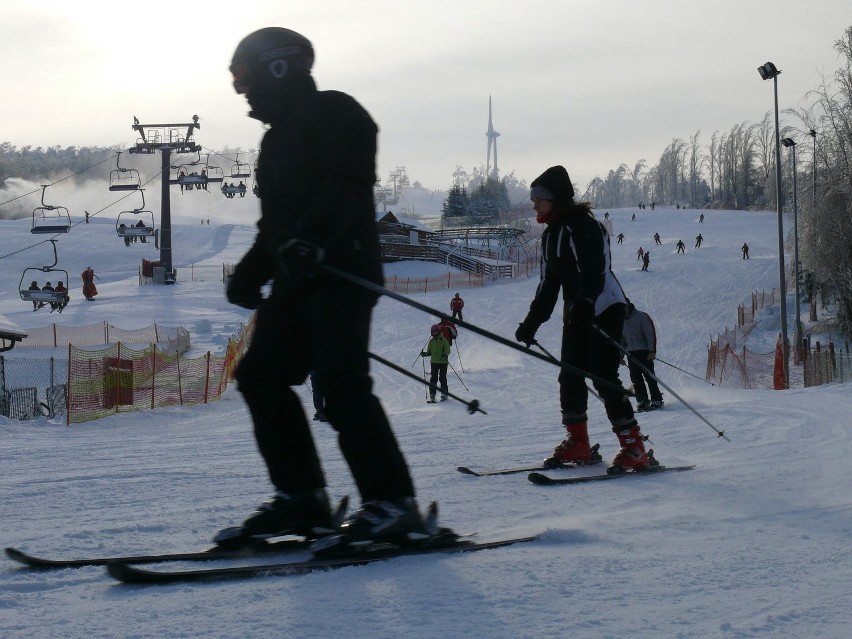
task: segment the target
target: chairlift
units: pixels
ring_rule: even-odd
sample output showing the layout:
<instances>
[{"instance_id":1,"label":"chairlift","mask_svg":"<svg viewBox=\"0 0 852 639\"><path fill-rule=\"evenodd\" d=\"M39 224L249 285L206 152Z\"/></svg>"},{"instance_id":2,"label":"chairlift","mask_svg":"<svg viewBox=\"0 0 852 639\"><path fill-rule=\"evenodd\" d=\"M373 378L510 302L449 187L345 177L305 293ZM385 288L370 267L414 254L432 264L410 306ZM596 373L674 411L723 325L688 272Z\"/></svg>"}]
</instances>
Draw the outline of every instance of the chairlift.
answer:
<instances>
[{"instance_id":1,"label":"chairlift","mask_svg":"<svg viewBox=\"0 0 852 639\"><path fill-rule=\"evenodd\" d=\"M221 190L224 195L228 198L231 199L238 195L241 197L245 196L247 188L244 182L240 182L239 184L227 183L223 183Z\"/></svg>"},{"instance_id":2,"label":"chairlift","mask_svg":"<svg viewBox=\"0 0 852 639\"><path fill-rule=\"evenodd\" d=\"M45 192L48 185L42 185L43 189L41 198L42 206L34 208L32 215L32 224L31 233L36 234L47 234L66 233L70 231L71 225L70 215L66 207L45 204L44 199Z\"/></svg>"},{"instance_id":3,"label":"chairlift","mask_svg":"<svg viewBox=\"0 0 852 639\"><path fill-rule=\"evenodd\" d=\"M49 276L58 283L62 283L66 287L70 286L70 281L66 270L55 268L58 262L58 258L55 239L49 239L53 247L54 261L52 265L26 268L23 272L19 284L19 292L22 300L33 304L33 311L38 310L46 305L51 306L51 311L58 310L61 314L70 299L68 288L59 290L51 289L45 290L41 289L38 279L40 274L56 273L56 276ZM44 285L55 283L43 276L45 280Z\"/></svg>"},{"instance_id":4,"label":"chairlift","mask_svg":"<svg viewBox=\"0 0 852 639\"><path fill-rule=\"evenodd\" d=\"M236 156L235 161L231 168L231 178L235 178L238 179L243 178L247 178L251 177L251 169L248 164L239 162L239 152Z\"/></svg>"},{"instance_id":5,"label":"chairlift","mask_svg":"<svg viewBox=\"0 0 852 639\"><path fill-rule=\"evenodd\" d=\"M207 174L208 182L215 183L222 183L224 179L224 173L222 168L216 166L210 165L209 160L209 153L207 156Z\"/></svg>"},{"instance_id":6,"label":"chairlift","mask_svg":"<svg viewBox=\"0 0 852 639\"><path fill-rule=\"evenodd\" d=\"M141 187L141 181L139 173L136 169L128 168L122 168L119 163L121 152L118 152L116 158L116 169L111 170L109 189L111 191L123 191L136 190Z\"/></svg>"},{"instance_id":7,"label":"chairlift","mask_svg":"<svg viewBox=\"0 0 852 639\"><path fill-rule=\"evenodd\" d=\"M134 242L140 238L143 243L147 243L147 238L156 236L156 231L153 212L145 209L144 190L140 190L143 199L141 208L120 212L116 220L116 230L118 237L122 238L128 246L132 241Z\"/></svg>"},{"instance_id":8,"label":"chairlift","mask_svg":"<svg viewBox=\"0 0 852 639\"><path fill-rule=\"evenodd\" d=\"M179 185L184 188L189 189L193 188L206 190L207 184L210 181L208 175L208 165L200 160L200 152L198 152L198 159L192 162L175 165L170 166L170 184Z\"/></svg>"}]
</instances>

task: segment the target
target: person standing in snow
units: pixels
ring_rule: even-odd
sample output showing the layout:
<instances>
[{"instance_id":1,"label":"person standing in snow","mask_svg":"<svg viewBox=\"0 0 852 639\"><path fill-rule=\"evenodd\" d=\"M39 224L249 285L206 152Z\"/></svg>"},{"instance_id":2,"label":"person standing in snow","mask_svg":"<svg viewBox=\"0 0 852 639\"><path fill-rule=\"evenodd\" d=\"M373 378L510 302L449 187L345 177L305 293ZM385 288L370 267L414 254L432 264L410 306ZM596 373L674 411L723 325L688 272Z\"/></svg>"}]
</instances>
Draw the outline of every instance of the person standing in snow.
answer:
<instances>
[{"instance_id":1,"label":"person standing in snow","mask_svg":"<svg viewBox=\"0 0 852 639\"><path fill-rule=\"evenodd\" d=\"M623 341L626 349L632 357L628 359L629 372L638 404L637 409L641 412L662 407L663 403L663 398L655 377L654 363L657 347L655 326L651 318L647 313L637 310L633 304L628 301L623 329Z\"/></svg>"},{"instance_id":2,"label":"person standing in snow","mask_svg":"<svg viewBox=\"0 0 852 639\"><path fill-rule=\"evenodd\" d=\"M448 342L451 347L454 340L457 338L458 332L456 325L448 319L440 319L437 325L439 328L442 334Z\"/></svg>"},{"instance_id":3,"label":"person standing in snow","mask_svg":"<svg viewBox=\"0 0 852 639\"><path fill-rule=\"evenodd\" d=\"M645 252L643 248L640 246L637 252L637 260L642 260Z\"/></svg>"},{"instance_id":4,"label":"person standing in snow","mask_svg":"<svg viewBox=\"0 0 852 639\"><path fill-rule=\"evenodd\" d=\"M748 243L744 243L741 248L742 254L742 259L750 259L749 256L749 248L747 244Z\"/></svg>"},{"instance_id":5,"label":"person standing in snow","mask_svg":"<svg viewBox=\"0 0 852 639\"><path fill-rule=\"evenodd\" d=\"M456 318L464 322L462 310L464 307L464 301L457 292L451 300L450 306L452 314L452 318Z\"/></svg>"},{"instance_id":6,"label":"person standing in snow","mask_svg":"<svg viewBox=\"0 0 852 639\"><path fill-rule=\"evenodd\" d=\"M694 248L699 248L703 242L703 238L702 234L699 233L696 237L696 242Z\"/></svg>"},{"instance_id":7,"label":"person standing in snow","mask_svg":"<svg viewBox=\"0 0 852 639\"><path fill-rule=\"evenodd\" d=\"M643 265L641 269L643 271L648 271L650 257L650 252L646 251L642 257Z\"/></svg>"},{"instance_id":8,"label":"person standing in snow","mask_svg":"<svg viewBox=\"0 0 852 639\"><path fill-rule=\"evenodd\" d=\"M447 370L451 348L449 343L442 333L440 326L436 324L430 328L431 337L420 357L430 357L430 371L429 390L430 402L434 402L438 387L440 383L441 401L447 400L448 396Z\"/></svg>"},{"instance_id":9,"label":"person standing in snow","mask_svg":"<svg viewBox=\"0 0 852 639\"><path fill-rule=\"evenodd\" d=\"M662 244L661 239L659 233L655 233L653 237L657 245L661 245Z\"/></svg>"},{"instance_id":10,"label":"person standing in snow","mask_svg":"<svg viewBox=\"0 0 852 639\"><path fill-rule=\"evenodd\" d=\"M245 95L251 109L249 116L269 125L262 139L257 169L261 211L255 242L234 269L226 287L229 302L257 311L255 335L236 372L237 385L251 412L257 444L277 493L244 521L239 538L289 534L312 536L330 533L314 547L319 551L385 538L402 539L429 535L417 504L409 469L378 398L372 392L368 353L371 318L377 294L323 271L319 265L328 265L379 285L383 283L373 195L378 128L366 110L349 95L335 91L319 91L311 74L315 51L307 38L285 28L269 27L250 33L236 48L230 68L236 93ZM293 387L302 385L311 370L325 399L325 414L338 435L338 442L361 497L361 508L336 528L326 490L326 481L303 407ZM263 299L261 289L271 279L270 297Z\"/></svg>"},{"instance_id":11,"label":"person standing in snow","mask_svg":"<svg viewBox=\"0 0 852 639\"><path fill-rule=\"evenodd\" d=\"M677 245L676 243L677 250L677 254L685 254L685 244L682 240L678 240Z\"/></svg>"},{"instance_id":12,"label":"person standing in snow","mask_svg":"<svg viewBox=\"0 0 852 639\"><path fill-rule=\"evenodd\" d=\"M617 244L622 244L625 237L623 233L619 233L617 237Z\"/></svg>"},{"instance_id":13,"label":"person standing in snow","mask_svg":"<svg viewBox=\"0 0 852 639\"><path fill-rule=\"evenodd\" d=\"M612 471L648 468L653 462L644 447L642 434L618 375L621 353L615 345L621 342L626 300L621 286L611 268L609 236L604 225L591 218L589 202L574 202L574 190L566 169L560 165L549 168L531 183L530 195L538 223L547 225L541 236L542 253L540 269L541 279L527 315L517 328L515 338L529 346L534 343L536 331L552 314L561 290L563 299L563 320L561 361L596 377L593 383L604 404L608 418L622 448L612 461ZM544 463L593 462L587 427L588 392L584 376L561 369L558 378L562 423L569 434Z\"/></svg>"},{"instance_id":14,"label":"person standing in snow","mask_svg":"<svg viewBox=\"0 0 852 639\"><path fill-rule=\"evenodd\" d=\"M82 291L84 296L87 301L93 301L98 292L94 282L97 277L94 272L91 266L89 266L81 273L81 277L83 284Z\"/></svg>"}]
</instances>

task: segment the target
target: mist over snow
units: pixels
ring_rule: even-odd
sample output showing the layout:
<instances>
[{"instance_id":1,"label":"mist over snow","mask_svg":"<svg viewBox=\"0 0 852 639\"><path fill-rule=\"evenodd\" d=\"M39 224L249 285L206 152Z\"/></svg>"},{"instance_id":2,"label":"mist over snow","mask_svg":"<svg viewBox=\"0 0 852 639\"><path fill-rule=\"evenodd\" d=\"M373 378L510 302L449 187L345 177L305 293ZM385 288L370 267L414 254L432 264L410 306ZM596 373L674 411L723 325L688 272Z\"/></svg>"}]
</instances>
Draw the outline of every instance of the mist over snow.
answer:
<instances>
[{"instance_id":1,"label":"mist over snow","mask_svg":"<svg viewBox=\"0 0 852 639\"><path fill-rule=\"evenodd\" d=\"M375 391L385 407L412 470L421 507L438 500L443 524L488 539L539 534L536 542L468 555L413 557L299 577L267 577L249 581L139 588L116 585L100 567L38 573L0 562L0 636L17 639L212 638L256 637L487 638L661 638L846 637L852 627L852 527L850 393L847 385L777 391L718 387L662 363L656 368L661 379L732 441L726 443L664 388L665 409L638 416L661 464L696 464L694 471L562 487L535 486L521 475L477 478L456 473L456 467L499 468L539 462L562 438L555 367L462 329L451 359L450 392L479 401L487 414L469 415L461 403L425 404L425 387L374 362ZM203 550L218 528L239 523L273 492L253 439L249 415L237 389L230 388L222 400L205 405L126 413L66 428L62 420L14 421L0 417L1 495L0 542L35 553L62 557ZM67 191L75 227L58 241L59 267L69 272L72 302L62 314L33 311L16 290L23 269L52 262L51 244L30 233L30 219L0 220L0 314L24 330L56 323L75 327L105 321L128 330L156 323L188 327L193 345L188 356L222 352L225 341L250 314L226 302L221 281L190 282L191 267L236 262L254 241L257 200L227 200L216 193L173 194L173 249L178 278L174 287L137 286L140 259L158 259L152 244L124 245L115 233L115 208L80 223L94 196ZM656 320L660 358L703 379L710 337L735 324L737 305L778 285L776 214L769 212L707 211L702 225L695 210L636 210L609 211L626 242L612 247L614 269L630 298ZM409 296L445 313L455 291L466 300L465 319L508 339L525 315L538 279L532 278ZM371 351L421 376L420 352L435 318L385 296L375 308ZM313 426L332 500L357 493L328 424ZM608 461L618 450L600 403L589 397L590 434ZM766 310L745 345L770 352L777 330L777 308ZM536 336L548 351L558 353L562 314L558 309ZM444 266L397 263L385 272L411 277L447 273ZM90 264L100 278L96 302L82 301L79 273ZM52 352L23 344L3 358L41 358ZM640 272L639 245L651 251L650 272ZM602 466L553 474L604 472ZM751 260L741 260L740 245L749 243ZM679 238L688 246L685 256L675 254ZM297 390L309 407L310 393L305 385ZM705 239L701 249L691 248L699 231Z\"/></svg>"}]
</instances>

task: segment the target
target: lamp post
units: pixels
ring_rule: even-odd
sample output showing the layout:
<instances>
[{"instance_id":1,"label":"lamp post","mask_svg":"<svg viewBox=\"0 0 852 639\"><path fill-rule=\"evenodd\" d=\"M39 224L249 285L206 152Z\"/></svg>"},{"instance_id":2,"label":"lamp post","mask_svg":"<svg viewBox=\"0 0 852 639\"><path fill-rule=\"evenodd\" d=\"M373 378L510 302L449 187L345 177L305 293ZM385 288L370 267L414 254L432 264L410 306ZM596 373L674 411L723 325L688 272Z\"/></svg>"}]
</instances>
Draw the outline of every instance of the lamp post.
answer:
<instances>
[{"instance_id":1,"label":"lamp post","mask_svg":"<svg viewBox=\"0 0 852 639\"><path fill-rule=\"evenodd\" d=\"M816 203L816 139L817 133L814 129L810 129L809 133L813 139L813 147L812 170L812 195L813 199L812 202L815 215Z\"/></svg>"},{"instance_id":2,"label":"lamp post","mask_svg":"<svg viewBox=\"0 0 852 639\"><path fill-rule=\"evenodd\" d=\"M812 193L811 230L811 238L815 237L815 228L817 218L816 203L816 180L817 170L816 141L817 133L814 129L810 129L809 133L813 140L812 175ZM816 310L816 306L813 292L814 286L811 278L809 291L810 321L817 321ZM813 247L814 239L811 244Z\"/></svg>"},{"instance_id":3,"label":"lamp post","mask_svg":"<svg viewBox=\"0 0 852 639\"><path fill-rule=\"evenodd\" d=\"M797 191L797 177L796 142L790 138L783 138L781 141L784 146L792 149L793 177L793 202L794 224L794 266L795 288L795 336L796 342L795 351L798 357L801 353L802 339L803 338L800 311L800 300L799 281L800 277L799 266L798 239Z\"/></svg>"},{"instance_id":4,"label":"lamp post","mask_svg":"<svg viewBox=\"0 0 852 639\"><path fill-rule=\"evenodd\" d=\"M778 102L777 77L780 73L772 62L768 62L757 69L762 79L767 80L772 79L774 86L774 94L776 157L776 189L777 219L779 246L779 264L780 280L779 284L780 302L780 318L782 338L784 377L785 387L789 388L788 339L786 316L786 292L784 254L784 241L782 207L781 200L781 171L779 115Z\"/></svg>"}]
</instances>

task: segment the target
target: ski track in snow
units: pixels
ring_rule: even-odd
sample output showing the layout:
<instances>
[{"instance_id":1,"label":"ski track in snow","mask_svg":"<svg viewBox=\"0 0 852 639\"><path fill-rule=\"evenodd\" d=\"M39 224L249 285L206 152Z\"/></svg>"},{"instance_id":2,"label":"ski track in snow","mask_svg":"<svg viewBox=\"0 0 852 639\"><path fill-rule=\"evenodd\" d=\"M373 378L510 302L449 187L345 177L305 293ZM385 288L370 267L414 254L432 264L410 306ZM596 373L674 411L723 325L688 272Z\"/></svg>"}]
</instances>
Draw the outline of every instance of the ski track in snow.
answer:
<instances>
[{"instance_id":1,"label":"ski track in snow","mask_svg":"<svg viewBox=\"0 0 852 639\"><path fill-rule=\"evenodd\" d=\"M666 408L638 416L662 464L696 464L694 471L576 486L533 486L524 474L477 478L456 473L456 465L487 469L537 463L562 439L556 383L559 368L462 329L450 361L470 391L449 371L450 392L479 401L487 414L470 415L458 401L427 405L423 386L374 361L375 390L387 410L413 473L421 505L438 499L443 523L487 538L542 533L537 542L457 557L413 557L302 577L146 588L117 586L97 567L47 572L27 571L5 560L0 567L0 637L87 639L189 637L366 637L675 637L679 638L844 637L852 625L852 563L847 549L852 527L848 388L838 385L780 392L716 387L660 363L659 377L733 440L728 444L665 391ZM63 557L205 549L216 529L238 523L271 493L241 397L232 387L222 400L206 405L126 413L67 428L57 419L18 423L0 417L2 545ZM183 324L192 331L192 356L220 351L249 313L226 303L220 282L187 282L180 277L188 264L236 263L253 242L254 226L246 217L224 220L219 209L210 227L175 213L173 242L179 282L173 287L137 287L136 274L141 258L158 259L152 245L123 246L108 218L77 226L59 242L60 266L70 272L72 302L63 314L31 313L14 288L24 267L43 264L51 248L29 233L29 220L0 221L0 255L36 244L35 248L3 258L7 284L0 288L0 313L23 328L59 323L76 327L106 320L121 328ZM612 246L614 269L631 300L655 318L660 358L703 377L710 338L735 324L737 305L778 285L776 214L705 210L705 224L697 224L698 211L639 211L611 209L615 233L625 232L625 244ZM419 353L436 318L384 297L376 306L370 349L420 377L424 374ZM526 279L461 290L467 320L510 340L529 306L538 274ZM313 424L332 499L357 494L328 424ZM589 397L590 434L608 461L618 446L598 401ZM777 330L777 314L768 311L747 345L770 353ZM101 278L97 302L80 301L79 274L90 262ZM562 302L536 338L558 357ZM447 313L453 290L410 295L419 302ZM385 270L413 277L437 267L398 263ZM638 245L651 249L651 272L639 271ZM45 357L47 352L17 348L5 357ZM604 465L553 474L604 472ZM752 258L743 262L739 248L747 240ZM687 243L686 256L674 253L678 238ZM698 231L706 238L701 249L692 249ZM297 389L310 411L309 388ZM664 245L653 245L653 232L660 232Z\"/></svg>"}]
</instances>

